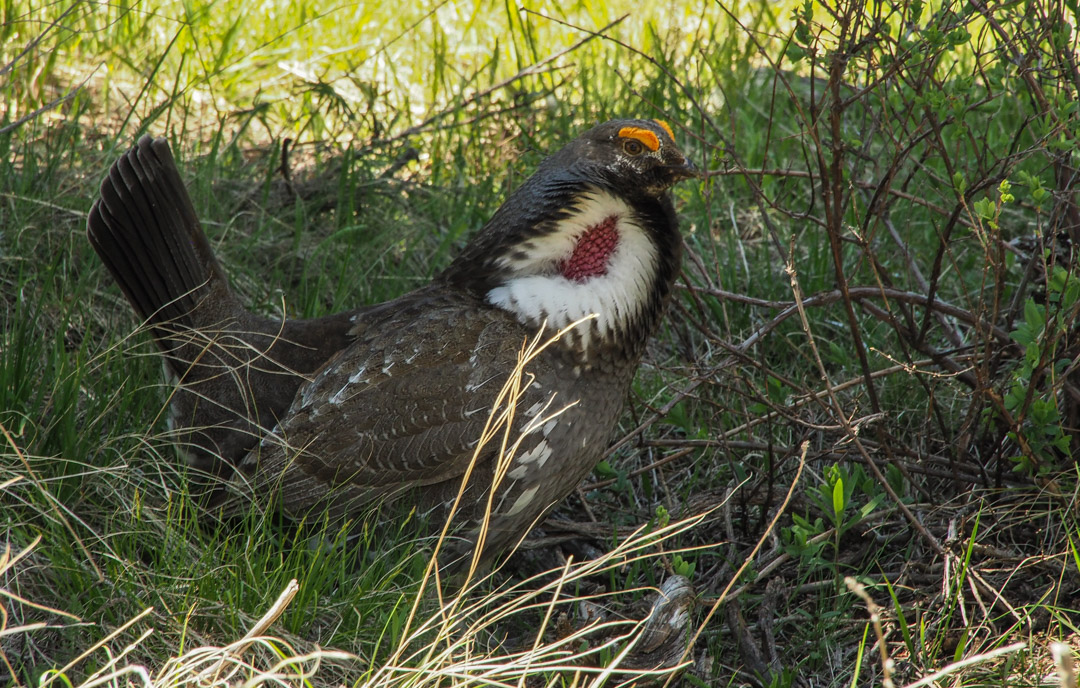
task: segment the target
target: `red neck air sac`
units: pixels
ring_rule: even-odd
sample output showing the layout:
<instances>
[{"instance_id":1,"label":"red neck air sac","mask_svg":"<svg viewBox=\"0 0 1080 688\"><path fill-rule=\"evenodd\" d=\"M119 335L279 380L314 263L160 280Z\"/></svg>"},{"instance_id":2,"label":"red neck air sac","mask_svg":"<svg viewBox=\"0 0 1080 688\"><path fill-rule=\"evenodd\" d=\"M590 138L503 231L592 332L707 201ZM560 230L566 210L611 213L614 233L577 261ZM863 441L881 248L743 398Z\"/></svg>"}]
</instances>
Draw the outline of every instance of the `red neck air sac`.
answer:
<instances>
[{"instance_id":1,"label":"red neck air sac","mask_svg":"<svg viewBox=\"0 0 1080 688\"><path fill-rule=\"evenodd\" d=\"M588 229L579 237L572 254L560 267L561 274L568 279L579 283L587 281L589 278L606 274L610 257L618 245L619 235L616 216L612 215Z\"/></svg>"}]
</instances>

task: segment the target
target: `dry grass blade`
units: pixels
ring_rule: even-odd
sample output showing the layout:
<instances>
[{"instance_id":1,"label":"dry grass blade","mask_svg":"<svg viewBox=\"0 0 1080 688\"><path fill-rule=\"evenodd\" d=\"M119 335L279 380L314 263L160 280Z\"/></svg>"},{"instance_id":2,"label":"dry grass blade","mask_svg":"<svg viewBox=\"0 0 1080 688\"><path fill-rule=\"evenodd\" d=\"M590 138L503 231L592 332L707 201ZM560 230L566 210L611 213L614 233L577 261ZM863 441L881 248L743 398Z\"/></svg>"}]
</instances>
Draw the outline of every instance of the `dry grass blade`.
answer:
<instances>
[{"instance_id":1,"label":"dry grass blade","mask_svg":"<svg viewBox=\"0 0 1080 688\"><path fill-rule=\"evenodd\" d=\"M689 653L707 626L742 575L755 561L757 553L774 531L792 498L799 484L801 476L806 464L806 455L810 444L804 441L801 446L799 464L795 475L784 499L769 524L764 530L753 548L710 608L705 617L693 635L684 653L684 658L688 657ZM673 675L665 682L665 686L670 685Z\"/></svg>"},{"instance_id":2,"label":"dry grass blade","mask_svg":"<svg viewBox=\"0 0 1080 688\"><path fill-rule=\"evenodd\" d=\"M639 619L592 620L568 634L548 639L557 610L571 609L582 604L597 605L618 595L641 593L651 589L642 588L601 595L566 594L581 582L633 563L658 557L657 545L699 525L705 514L668 524L651 531L644 526L600 559L568 563L554 579L547 579L547 572L477 598L464 591L422 622L400 644L392 660L377 671L367 686L435 686L448 677L458 682L454 685L520 685L528 677L564 671L576 675L574 686L605 686L612 677L624 678L626 686L648 675L659 682L680 672L688 665L685 659L644 666L647 657L668 639L658 639L657 619L663 617L674 635L685 631L691 597L685 594L689 586L684 579L664 585L650 613ZM485 651L480 647L480 639L498 634L516 617L528 619L539 613L542 619L525 649ZM685 655L682 640L675 655ZM601 661L605 653L612 655L611 661Z\"/></svg>"},{"instance_id":3,"label":"dry grass blade","mask_svg":"<svg viewBox=\"0 0 1080 688\"><path fill-rule=\"evenodd\" d=\"M673 577L658 591L650 612L640 619L594 619L570 633L547 640L555 610L572 608L581 604L598 605L611 595L583 596L564 593L584 580L640 560L657 557L657 545L700 524L703 514L650 531L644 527L599 560L568 564L553 580L541 581L541 575L476 599L460 596L424 620L411 635L403 637L395 654L361 685L367 688L389 688L445 685L447 679L459 686L523 685L527 678L570 671L574 687L609 685L612 678L624 679L616 685L630 685L646 676L656 681L673 676L687 666L683 649L689 636L687 623L694 594L685 578ZM111 655L105 665L78 685L82 688L137 686L160 688L188 685L206 687L273 685L307 686L325 660L346 661L358 659L350 653L319 650L301 655L285 640L264 634L298 592L293 580L268 611L242 639L223 647L203 646L169 659L156 671L143 665L123 662L155 631L151 627L113 656L108 644L153 612L149 607L59 670L49 672L40 685L45 688L99 649ZM490 652L482 650L482 640L505 628L514 617L533 618L540 609L546 610L533 642L526 649ZM650 590L642 588L618 593L633 594Z\"/></svg>"},{"instance_id":4,"label":"dry grass blade","mask_svg":"<svg viewBox=\"0 0 1080 688\"><path fill-rule=\"evenodd\" d=\"M286 608L298 590L295 579L289 584L269 610L242 639L224 647L202 646L166 660L158 672L140 664L125 664L123 660L155 632L153 628L147 629L114 656L109 649L109 642L149 615L153 610L148 608L95 644L61 669L48 672L40 685L44 688L60 678L67 682L67 672L98 650L108 653L109 659L102 668L96 671L79 684L79 688L116 687L137 685L149 688L171 688L190 685L205 688L270 684L281 686L304 686L314 676L325 659L346 660L355 658L348 653L325 651L299 654L285 641L264 634ZM249 661L244 655L251 655L253 645L264 650Z\"/></svg>"},{"instance_id":5,"label":"dry grass blade","mask_svg":"<svg viewBox=\"0 0 1080 688\"><path fill-rule=\"evenodd\" d=\"M28 556L31 552L42 540L39 534L33 541L19 552L12 556L9 542L4 544L4 550L0 555L0 576L13 569L18 562ZM12 592L4 588L0 588L0 595L24 605L54 614L65 616L74 620L79 620L77 616L52 607L36 603ZM7 621L7 613L4 607L0 604L0 637L15 631L19 629L8 629L6 625ZM0 489L13 484L17 481L13 479L0 485Z\"/></svg>"},{"instance_id":6,"label":"dry grass blade","mask_svg":"<svg viewBox=\"0 0 1080 688\"><path fill-rule=\"evenodd\" d=\"M434 551L423 580L421 590L426 586L429 580L435 580L437 593L442 600L442 590L437 575L438 556L454 523L454 516L459 512L465 492L477 463L492 441L501 434L501 444L493 482L488 491L488 496L485 511L473 556L461 587L467 588L476 575L488 529L496 492L502 479L506 474L522 438L512 441L513 422L518 402L523 392L531 382L525 367L548 347L577 326L598 317L594 314L580 319L560 330L553 336L544 339L543 334L546 329L546 323L542 325L536 337L524 343L517 363L493 403L485 425L467 468L462 477L460 487L435 546ZM546 407L538 417L547 422L553 416L546 415ZM412 624L411 616L406 629Z\"/></svg>"},{"instance_id":7,"label":"dry grass blade","mask_svg":"<svg viewBox=\"0 0 1080 688\"><path fill-rule=\"evenodd\" d=\"M10 543L4 543L4 548L0 555L0 580L4 580L7 573L14 570L17 563L29 555L34 548L40 543L42 536L38 535L29 545L13 555L11 550ZM8 627L10 616L6 606L0 599L0 639L34 631L44 628L48 625L43 622L17 625ZM0 598L6 598L19 604L47 612L78 620L75 616L46 605L35 603L0 586ZM0 659L10 676L15 675L12 665L2 645L0 645ZM15 484L20 479L17 477L0 483L0 491Z\"/></svg>"},{"instance_id":8,"label":"dry grass blade","mask_svg":"<svg viewBox=\"0 0 1080 688\"><path fill-rule=\"evenodd\" d=\"M905 688L918 688L922 686L933 685L942 678L966 668L989 661L998 657L1024 650L1028 645L1023 642L1017 642L989 652L978 654L968 658L948 665L940 670L917 681L906 685Z\"/></svg>"},{"instance_id":9,"label":"dry grass blade","mask_svg":"<svg viewBox=\"0 0 1080 688\"><path fill-rule=\"evenodd\" d=\"M888 649L881 623L881 609L874 601L864 587L855 578L848 576L843 580L850 591L862 599L868 610L877 640L881 659L883 675L882 680L883 688L892 688L895 684L892 677L894 672L895 664L888 653Z\"/></svg>"},{"instance_id":10,"label":"dry grass blade","mask_svg":"<svg viewBox=\"0 0 1080 688\"><path fill-rule=\"evenodd\" d=\"M151 685L155 687L194 685L203 688L241 686L256 686L264 684L283 686L305 686L317 674L324 660L341 661L355 659L353 655L341 652L320 650L299 655L286 641L270 636L248 637L224 647L200 647L171 660L152 678ZM257 656L280 659L265 668L258 666L264 662L254 659L248 660L243 657L254 647L264 650Z\"/></svg>"},{"instance_id":11,"label":"dry grass blade","mask_svg":"<svg viewBox=\"0 0 1080 688\"><path fill-rule=\"evenodd\" d=\"M594 676L589 685L599 685L614 675L651 675L658 679L671 678L685 667L692 640L671 638L685 631L693 589L673 579L666 583L649 615L637 621L594 622L553 643L544 641L557 609L595 599L564 594L578 582L633 562L657 556L650 551L662 542L694 527L706 516L702 514L651 531L643 525L616 548L600 558L580 563L569 561L552 581L547 572L476 600L471 595L479 586L478 556L474 556L459 593L445 602L437 568L437 555L450 528L451 516L439 540L421 586L433 580L441 610L413 628L420 600L413 606L402 642L386 667L377 674L373 684L393 676L427 680L435 676L474 677L484 682L519 681L537 672L570 671ZM473 458L473 465L488 444L500 438L499 457L476 549L480 553L493 506L493 496L518 449L522 437L512 438L514 413L519 398L529 383L526 367L543 350L590 317L575 322L545 340L541 332L523 347L518 363L497 398ZM517 614L544 612L529 649L492 656L476 652L476 638L495 631ZM607 639L582 651L572 649L576 643L603 635ZM599 667L599 653L620 647L613 660ZM653 651L672 650L665 642L676 649L661 661L653 661ZM538 415L540 424L561 413L562 409L549 413L545 410ZM661 639L657 623L662 618L669 636ZM456 512L462 495L460 491L452 512ZM421 640L433 632L435 640L426 642ZM424 649L410 654L410 649L418 645ZM471 466L461 483L467 483Z\"/></svg>"},{"instance_id":12,"label":"dry grass blade","mask_svg":"<svg viewBox=\"0 0 1080 688\"><path fill-rule=\"evenodd\" d=\"M88 562L94 569L100 582L105 579L94 558L68 520L63 514L61 506L38 477L12 435L4 425L0 422L0 432L23 466L31 482L37 487L41 494L48 501L51 510L60 522L64 525L85 555ZM14 484L14 481L8 481L6 485Z\"/></svg>"},{"instance_id":13,"label":"dry grass blade","mask_svg":"<svg viewBox=\"0 0 1080 688\"><path fill-rule=\"evenodd\" d=\"M1067 644L1060 642L1054 642L1050 644L1050 649L1061 684L1062 688L1077 688L1077 678L1076 667L1071 648Z\"/></svg>"},{"instance_id":14,"label":"dry grass blade","mask_svg":"<svg viewBox=\"0 0 1080 688\"><path fill-rule=\"evenodd\" d=\"M258 621L240 641L229 646L226 653L222 656L218 663L205 670L200 675L199 682L213 684L225 679L220 678L222 670L228 665L235 671L243 655L253 643L257 641L281 615L300 589L296 579L292 579L269 610Z\"/></svg>"},{"instance_id":15,"label":"dry grass blade","mask_svg":"<svg viewBox=\"0 0 1080 688\"><path fill-rule=\"evenodd\" d=\"M63 676L66 682L66 673L99 650L108 648L108 643L141 620L153 612L153 607L148 607L131 619L110 633L62 667L61 669L47 672L40 683L38 688L45 688ZM99 673L103 675L110 673L115 665L136 645L149 635L151 631L145 631L137 642L130 645L117 657L113 658ZM88 680L95 681L101 677L95 674Z\"/></svg>"}]
</instances>

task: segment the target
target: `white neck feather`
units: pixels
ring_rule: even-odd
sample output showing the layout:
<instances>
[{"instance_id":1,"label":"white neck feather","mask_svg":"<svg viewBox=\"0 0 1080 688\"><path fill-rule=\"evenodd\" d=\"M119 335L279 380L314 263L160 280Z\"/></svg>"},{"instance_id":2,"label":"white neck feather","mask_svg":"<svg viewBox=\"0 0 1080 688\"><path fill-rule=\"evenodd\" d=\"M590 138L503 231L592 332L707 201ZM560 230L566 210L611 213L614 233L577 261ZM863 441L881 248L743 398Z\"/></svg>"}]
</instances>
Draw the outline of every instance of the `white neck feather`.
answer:
<instances>
[{"instance_id":1,"label":"white neck feather","mask_svg":"<svg viewBox=\"0 0 1080 688\"><path fill-rule=\"evenodd\" d=\"M639 315L648 302L658 267L657 248L647 233L638 223L630 206L620 199L604 192L594 192L581 197L575 211L556 226L555 231L525 242L520 251L500 259L501 266L510 269L511 277L487 293L488 302L513 313L524 322L537 325L544 320L554 329L560 329L595 312L597 318L577 328L577 339L587 352L592 330L604 337L621 328ZM613 215L617 218L618 243L609 258L607 272L577 282L560 274L559 266L571 256L580 236Z\"/></svg>"}]
</instances>

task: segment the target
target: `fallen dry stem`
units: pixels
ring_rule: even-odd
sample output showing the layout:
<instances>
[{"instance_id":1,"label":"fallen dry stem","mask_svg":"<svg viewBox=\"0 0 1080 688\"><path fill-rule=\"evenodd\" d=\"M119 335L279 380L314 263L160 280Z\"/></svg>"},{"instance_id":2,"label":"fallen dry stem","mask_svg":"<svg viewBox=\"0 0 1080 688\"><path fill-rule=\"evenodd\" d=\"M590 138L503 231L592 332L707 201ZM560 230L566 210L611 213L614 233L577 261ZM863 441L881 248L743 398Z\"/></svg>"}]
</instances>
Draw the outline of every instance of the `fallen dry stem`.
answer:
<instances>
[{"instance_id":1,"label":"fallen dry stem","mask_svg":"<svg viewBox=\"0 0 1080 688\"><path fill-rule=\"evenodd\" d=\"M908 684L903 688L919 688L923 686L934 684L942 678L965 668L986 662L1001 656L1017 652L1026 648L1027 644L1023 642L1018 642L989 652L976 655L948 665L940 670L917 681Z\"/></svg>"}]
</instances>

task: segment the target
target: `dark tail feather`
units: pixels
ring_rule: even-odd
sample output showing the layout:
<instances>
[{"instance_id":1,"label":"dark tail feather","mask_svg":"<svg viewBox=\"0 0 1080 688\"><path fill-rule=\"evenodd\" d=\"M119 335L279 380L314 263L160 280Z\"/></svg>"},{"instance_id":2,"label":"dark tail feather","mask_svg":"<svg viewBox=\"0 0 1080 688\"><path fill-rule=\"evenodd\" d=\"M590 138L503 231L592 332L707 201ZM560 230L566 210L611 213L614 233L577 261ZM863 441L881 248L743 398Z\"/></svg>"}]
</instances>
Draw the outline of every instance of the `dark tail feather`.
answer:
<instances>
[{"instance_id":1,"label":"dark tail feather","mask_svg":"<svg viewBox=\"0 0 1080 688\"><path fill-rule=\"evenodd\" d=\"M113 165L87 220L90 242L141 317L148 322L168 365L181 384L171 396L170 411L179 443L187 447L191 464L208 472L223 473L238 462L287 409L300 383L350 342L358 311L345 312L310 320L269 318L247 311L228 286L227 278L212 252L165 140L145 137Z\"/></svg>"},{"instance_id":2,"label":"dark tail feather","mask_svg":"<svg viewBox=\"0 0 1080 688\"><path fill-rule=\"evenodd\" d=\"M153 324L169 323L197 327L190 317L198 304L212 294L214 299L234 300L221 267L214 257L166 141L145 136L112 166L101 188L101 198L93 205L88 218L88 234L90 242L141 317Z\"/></svg>"}]
</instances>

